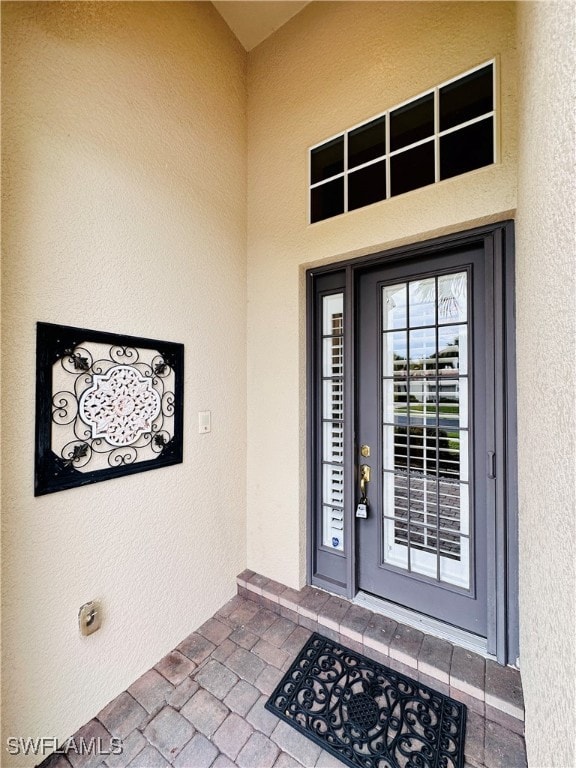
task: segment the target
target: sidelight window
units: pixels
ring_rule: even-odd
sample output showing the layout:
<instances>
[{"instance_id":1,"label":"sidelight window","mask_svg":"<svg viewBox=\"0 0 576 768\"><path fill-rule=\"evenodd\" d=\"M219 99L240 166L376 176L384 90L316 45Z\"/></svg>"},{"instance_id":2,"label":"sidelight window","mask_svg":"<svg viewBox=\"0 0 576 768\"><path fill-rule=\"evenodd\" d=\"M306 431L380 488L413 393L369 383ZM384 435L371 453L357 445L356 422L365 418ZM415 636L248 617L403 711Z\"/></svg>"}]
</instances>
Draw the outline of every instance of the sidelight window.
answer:
<instances>
[{"instance_id":1,"label":"sidelight window","mask_svg":"<svg viewBox=\"0 0 576 768\"><path fill-rule=\"evenodd\" d=\"M344 340L343 311L344 297L342 292L322 297L322 304L322 476L322 506L323 510L322 541L324 546L340 551L344 549L344 413Z\"/></svg>"}]
</instances>

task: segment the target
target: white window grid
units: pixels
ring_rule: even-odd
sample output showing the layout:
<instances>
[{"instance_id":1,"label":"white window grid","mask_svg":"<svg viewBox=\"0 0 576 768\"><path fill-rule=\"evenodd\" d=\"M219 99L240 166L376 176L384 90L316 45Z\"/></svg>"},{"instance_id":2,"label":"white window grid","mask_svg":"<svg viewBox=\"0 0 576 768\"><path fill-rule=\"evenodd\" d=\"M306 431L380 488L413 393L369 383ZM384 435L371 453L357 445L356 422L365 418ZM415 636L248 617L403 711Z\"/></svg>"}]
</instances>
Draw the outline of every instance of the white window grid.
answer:
<instances>
[{"instance_id":1,"label":"white window grid","mask_svg":"<svg viewBox=\"0 0 576 768\"><path fill-rule=\"evenodd\" d=\"M344 489L343 485L344 437L344 299L342 292L327 295L323 300L322 363L322 400L321 404L322 422L322 546L332 551L344 552ZM323 302L339 300L340 304L331 310ZM329 315L329 333L326 334L324 313L327 308ZM327 382L331 385L328 394L323 384Z\"/></svg>"},{"instance_id":2,"label":"white window grid","mask_svg":"<svg viewBox=\"0 0 576 768\"><path fill-rule=\"evenodd\" d=\"M493 164L498 162L499 150L497 118L499 104L496 57L391 107L387 110L377 114L351 127L309 147L308 154L309 161L308 178L311 182L312 167L311 158L314 150L332 141L344 137L344 167L343 171L309 185L310 192L308 196L308 223L319 223L327 219L322 219L317 222L311 222L311 194L312 190L340 178L344 178L344 209L342 213L329 218L335 218L348 212L348 176L367 167L386 160L386 197L376 202L382 202L391 198L391 167L390 158L416 148L421 145L434 142L435 162L435 184L440 182L440 138L492 117L493 121ZM443 88L491 65L492 67L493 89L493 109L479 116L447 129L439 131L439 92ZM400 108L408 105L430 95L434 94L434 133L428 137L396 150L390 151L390 114ZM378 157L348 169L348 134L383 117L385 118L386 134L386 152ZM424 187L417 187L413 192Z\"/></svg>"}]
</instances>

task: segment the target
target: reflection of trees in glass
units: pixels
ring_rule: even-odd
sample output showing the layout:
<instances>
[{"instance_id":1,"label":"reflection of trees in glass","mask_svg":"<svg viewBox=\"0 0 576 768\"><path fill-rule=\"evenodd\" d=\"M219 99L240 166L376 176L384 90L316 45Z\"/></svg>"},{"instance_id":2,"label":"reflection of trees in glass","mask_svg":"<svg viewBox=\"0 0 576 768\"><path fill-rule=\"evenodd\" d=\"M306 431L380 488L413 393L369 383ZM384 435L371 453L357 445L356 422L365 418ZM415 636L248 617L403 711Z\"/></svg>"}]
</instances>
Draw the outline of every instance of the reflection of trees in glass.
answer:
<instances>
[{"instance_id":1,"label":"reflection of trees in glass","mask_svg":"<svg viewBox=\"0 0 576 768\"><path fill-rule=\"evenodd\" d=\"M466 303L467 293L467 277L466 273L456 273L456 274L441 276L438 279L438 294L436 297L436 290L435 281L419 281L416 287L416 293L422 304L434 303L437 299L438 307L439 317L443 319L459 316L461 302Z\"/></svg>"},{"instance_id":2,"label":"reflection of trees in glass","mask_svg":"<svg viewBox=\"0 0 576 768\"><path fill-rule=\"evenodd\" d=\"M437 352L432 354L431 357L438 360L438 369L441 370L447 368L455 369L459 367L459 339L457 335L453 341Z\"/></svg>"}]
</instances>

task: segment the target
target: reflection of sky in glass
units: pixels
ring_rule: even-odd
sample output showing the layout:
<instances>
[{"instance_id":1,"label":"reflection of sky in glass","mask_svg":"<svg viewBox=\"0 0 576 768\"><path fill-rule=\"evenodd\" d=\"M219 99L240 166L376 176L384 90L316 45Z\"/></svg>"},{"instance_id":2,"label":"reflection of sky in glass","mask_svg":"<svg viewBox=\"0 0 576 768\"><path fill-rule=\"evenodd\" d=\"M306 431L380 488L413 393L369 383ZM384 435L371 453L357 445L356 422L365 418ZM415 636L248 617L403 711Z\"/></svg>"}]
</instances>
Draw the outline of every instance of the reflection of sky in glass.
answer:
<instances>
[{"instance_id":1,"label":"reflection of sky in glass","mask_svg":"<svg viewBox=\"0 0 576 768\"><path fill-rule=\"evenodd\" d=\"M438 320L439 324L448 323L466 322L467 318L467 274L465 272L441 276L438 279Z\"/></svg>"},{"instance_id":2,"label":"reflection of sky in glass","mask_svg":"<svg viewBox=\"0 0 576 768\"><path fill-rule=\"evenodd\" d=\"M390 286L384 288L383 297L384 330L390 330L400 328L405 328L407 324L406 297L406 284Z\"/></svg>"},{"instance_id":3,"label":"reflection of sky in glass","mask_svg":"<svg viewBox=\"0 0 576 768\"><path fill-rule=\"evenodd\" d=\"M434 356L436 349L436 339L435 328L421 328L410 332L410 361L411 365L420 364Z\"/></svg>"},{"instance_id":4,"label":"reflection of sky in glass","mask_svg":"<svg viewBox=\"0 0 576 768\"><path fill-rule=\"evenodd\" d=\"M435 278L416 281L409 283L409 321L411 327L435 325L436 319L436 297Z\"/></svg>"},{"instance_id":5,"label":"reflection of sky in glass","mask_svg":"<svg viewBox=\"0 0 576 768\"><path fill-rule=\"evenodd\" d=\"M432 326L437 322L441 324L465 322L467 311L467 276L465 272L439 276L437 293L435 278L420 280L384 287L383 292L383 330L393 330L407 327L409 314L409 327ZM465 347L462 343L462 336L465 336L465 326L449 328L441 328L439 335L439 349L440 353L448 347L460 343L461 352L464 353ZM393 350L397 356L407 357L406 334L394 334ZM430 343L425 343L426 349L411 349L412 357L423 359L435 351L428 349ZM436 317L436 306L438 302L438 317ZM418 334L424 339L426 332Z\"/></svg>"}]
</instances>

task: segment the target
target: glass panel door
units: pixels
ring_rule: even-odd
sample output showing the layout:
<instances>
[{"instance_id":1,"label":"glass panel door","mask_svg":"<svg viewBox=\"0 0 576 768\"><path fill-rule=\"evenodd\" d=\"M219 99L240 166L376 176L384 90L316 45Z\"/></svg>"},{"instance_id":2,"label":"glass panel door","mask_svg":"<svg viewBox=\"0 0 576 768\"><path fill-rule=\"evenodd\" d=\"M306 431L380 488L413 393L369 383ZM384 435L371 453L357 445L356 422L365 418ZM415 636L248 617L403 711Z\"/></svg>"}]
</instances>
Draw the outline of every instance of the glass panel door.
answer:
<instances>
[{"instance_id":1,"label":"glass panel door","mask_svg":"<svg viewBox=\"0 0 576 768\"><path fill-rule=\"evenodd\" d=\"M394 566L467 589L470 585L469 530L470 489L468 479L469 448L467 415L468 411L468 373L467 272L456 272L447 275L402 282L382 287L382 377L383 409L382 454L383 460L383 496L382 500L384 561Z\"/></svg>"},{"instance_id":2,"label":"glass panel door","mask_svg":"<svg viewBox=\"0 0 576 768\"><path fill-rule=\"evenodd\" d=\"M359 566L358 588L486 637L487 622L486 581L486 430L487 426L486 393L485 281L487 260L481 248L470 247L461 251L371 268L360 276L358 284L357 363L357 475L362 464L370 466L367 518L356 518ZM369 446L369 455L359 453L361 446ZM360 499L359 480L356 503Z\"/></svg>"}]
</instances>

